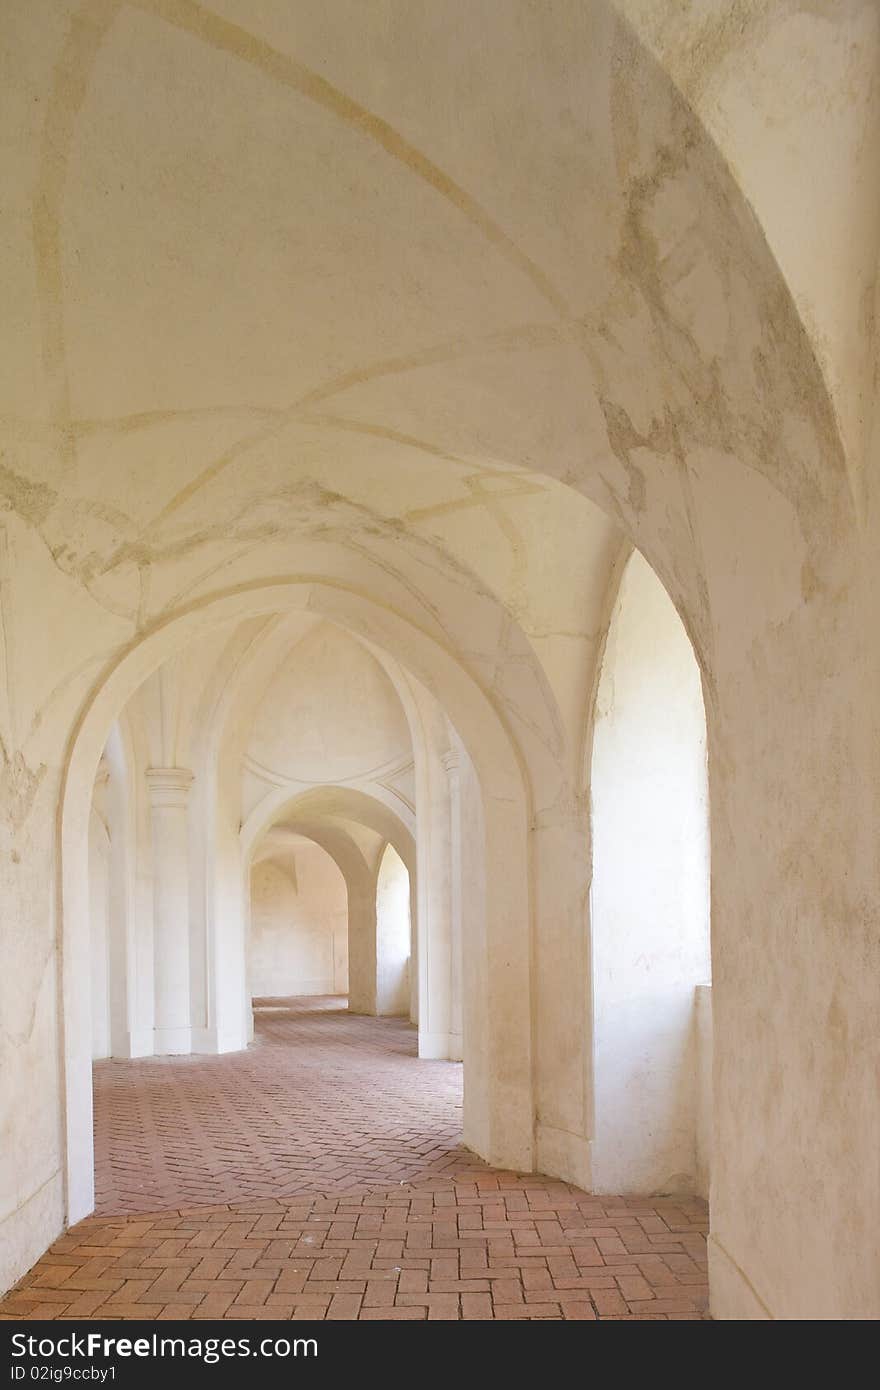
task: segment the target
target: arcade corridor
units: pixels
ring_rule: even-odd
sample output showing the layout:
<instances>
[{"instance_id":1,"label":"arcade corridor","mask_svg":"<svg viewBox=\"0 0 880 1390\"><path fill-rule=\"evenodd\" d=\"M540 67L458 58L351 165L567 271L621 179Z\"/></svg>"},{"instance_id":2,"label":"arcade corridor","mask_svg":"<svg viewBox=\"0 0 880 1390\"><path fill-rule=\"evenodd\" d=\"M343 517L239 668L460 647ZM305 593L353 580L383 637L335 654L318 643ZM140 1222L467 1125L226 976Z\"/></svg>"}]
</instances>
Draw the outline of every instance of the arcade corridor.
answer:
<instances>
[{"instance_id":1,"label":"arcade corridor","mask_svg":"<svg viewBox=\"0 0 880 1390\"><path fill-rule=\"evenodd\" d=\"M95 1068L97 1213L60 1238L0 1305L0 1318L100 1318L489 1319L702 1318L705 1305L705 1204L697 1200L599 1198L555 1180L492 1170L459 1146L461 1068L454 1063L416 1060L416 1030L402 1020L349 1016L342 999L260 1000L254 1045L245 1053L98 1063Z\"/></svg>"}]
</instances>

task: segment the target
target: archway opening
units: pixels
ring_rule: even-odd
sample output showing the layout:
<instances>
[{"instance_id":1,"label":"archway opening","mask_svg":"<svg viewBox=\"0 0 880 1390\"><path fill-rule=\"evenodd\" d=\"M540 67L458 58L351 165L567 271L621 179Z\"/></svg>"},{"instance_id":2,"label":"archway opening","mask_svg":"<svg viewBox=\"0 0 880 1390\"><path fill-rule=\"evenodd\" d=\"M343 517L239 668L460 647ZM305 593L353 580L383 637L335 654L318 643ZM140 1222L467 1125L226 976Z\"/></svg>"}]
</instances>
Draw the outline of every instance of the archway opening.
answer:
<instances>
[{"instance_id":1,"label":"archway opening","mask_svg":"<svg viewBox=\"0 0 880 1390\"><path fill-rule=\"evenodd\" d=\"M247 856L260 832L291 801L286 779L241 823L246 806L234 796L250 725L239 695L252 684L255 657L267 679L288 636L312 629L325 604L339 628L369 631L364 647L381 654L405 708L417 760L411 793L424 811L425 835L389 811L407 798L396 764L377 768L384 782L372 799L358 786L313 786L293 798L304 818L291 827L320 843L340 829L340 793L351 803L343 820L364 822L364 803L374 806L365 822L380 846L370 871L374 919L380 860L389 842L407 870L412 918L425 938L410 948L410 1001L392 1000L402 1028L423 1014L406 1050L431 1068L465 1056L470 1072L464 1111L465 1142L495 1163L530 1168L532 1133L526 981L522 1013L509 1019L495 976L481 959L500 933L509 964L518 969L527 962L528 893L516 890L515 875L493 880L481 868L485 856L523 864L514 847L526 832L526 785L507 733L482 691L448 653L390 610L330 586L292 584L232 595L210 613L197 610L141 642L99 688L73 743L61 824L65 965L69 1207L72 1218L93 1206L91 1046L84 1054L82 1039L90 1034L89 989L83 990L83 962L89 969L89 878L83 844L82 805L94 796L94 767L114 738L126 749L118 787L130 793L120 823L123 912L119 914L120 990L127 1037L113 1058L143 1059L143 1069L176 1065L179 1053L205 1054L205 1064L247 1046L248 993L245 981ZM382 881L396 907L386 921L397 958L389 976L400 993L402 959L400 898L405 880L390 855ZM501 1047L509 1059L504 1100L495 1086L493 1054ZM469 969L474 985L470 1015L462 1019L461 979ZM462 1119L442 1120L443 1147L460 1141ZM511 1057L522 1084L515 1108L509 1086ZM166 1019L159 1008L173 997L182 1018ZM204 1063L187 1057L187 1072ZM483 888L462 893L464 881Z\"/></svg>"},{"instance_id":2,"label":"archway opening","mask_svg":"<svg viewBox=\"0 0 880 1390\"><path fill-rule=\"evenodd\" d=\"M334 996L347 1002L349 983L349 922L347 886L342 872L329 853L313 841L292 832L282 834L269 832L257 848L250 870L250 926L247 955L247 988L254 1007L269 1006L275 1000L293 997Z\"/></svg>"},{"instance_id":3,"label":"archway opening","mask_svg":"<svg viewBox=\"0 0 880 1390\"><path fill-rule=\"evenodd\" d=\"M405 864L390 842L385 848L378 870L376 896L376 948L377 962L376 977L377 1013L381 1016L407 1016L410 1008L410 963L412 954L411 893L409 874Z\"/></svg>"},{"instance_id":4,"label":"archway opening","mask_svg":"<svg viewBox=\"0 0 880 1390\"><path fill-rule=\"evenodd\" d=\"M711 1021L709 927L709 840L706 724L699 668L684 626L659 579L637 551L624 568L608 632L595 701L591 778L593 871L591 897L593 952L594 1092L593 1184L596 1191L696 1193L708 1196L711 1122Z\"/></svg>"}]
</instances>

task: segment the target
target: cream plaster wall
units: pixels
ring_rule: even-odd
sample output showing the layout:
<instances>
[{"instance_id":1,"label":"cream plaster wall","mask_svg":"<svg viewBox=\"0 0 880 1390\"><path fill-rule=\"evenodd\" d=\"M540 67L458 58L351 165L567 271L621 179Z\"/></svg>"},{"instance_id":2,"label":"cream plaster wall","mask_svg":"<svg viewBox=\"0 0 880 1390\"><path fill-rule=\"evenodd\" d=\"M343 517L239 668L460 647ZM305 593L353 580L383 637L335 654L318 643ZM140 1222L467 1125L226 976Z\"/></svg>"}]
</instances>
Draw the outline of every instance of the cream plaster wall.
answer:
<instances>
[{"instance_id":1,"label":"cream plaster wall","mask_svg":"<svg viewBox=\"0 0 880 1390\"><path fill-rule=\"evenodd\" d=\"M875 1317L880 1313L880 1109L876 1089L880 634L874 321L878 192L874 3L739 6L513 0L399 7L393 25L372 5L286 3L14 0L4 31L0 534L0 1047L0 1280L10 1283L68 1220L89 1210L88 822L95 771L115 718L150 672L181 652L184 689L200 643L227 625L204 720L163 746L186 768L186 739L204 760L204 859L221 854L189 916L191 936L220 935L243 971L240 861L241 769L219 738L240 663L274 623L331 620L387 653L431 690L467 746L478 790L485 913L463 945L475 1055L468 1124L477 1149L508 1164L585 1172L590 1132L588 866L582 743L610 566L622 532L642 549L682 616L703 674L708 732L712 830L714 1089L712 1296L716 1316ZM145 809L137 803L131 932L135 1038L152 1028ZM219 1042L245 1034L245 1000L206 957L202 1000Z\"/></svg>"},{"instance_id":2,"label":"cream plaster wall","mask_svg":"<svg viewBox=\"0 0 880 1390\"><path fill-rule=\"evenodd\" d=\"M250 771L266 770L272 780L309 786L325 783L337 784L378 775L383 770L411 759L409 733L400 703L391 684L375 659L357 642L340 629L326 623L314 628L301 640L273 676L254 716L246 756Z\"/></svg>"},{"instance_id":3,"label":"cream plaster wall","mask_svg":"<svg viewBox=\"0 0 880 1390\"><path fill-rule=\"evenodd\" d=\"M248 974L250 995L256 997L348 993L348 916L345 880L328 853L313 843L301 838L281 859L259 860L251 869L251 926L248 947Z\"/></svg>"},{"instance_id":4,"label":"cream plaster wall","mask_svg":"<svg viewBox=\"0 0 880 1390\"><path fill-rule=\"evenodd\" d=\"M342 628L329 622L313 622L305 632L283 628L266 643L267 662L248 665L249 698L235 714L226 742L241 755L241 821L247 827L276 818L284 805L317 787L347 787L384 804L411 829L414 823L413 750L409 726L396 689L374 654Z\"/></svg>"}]
</instances>

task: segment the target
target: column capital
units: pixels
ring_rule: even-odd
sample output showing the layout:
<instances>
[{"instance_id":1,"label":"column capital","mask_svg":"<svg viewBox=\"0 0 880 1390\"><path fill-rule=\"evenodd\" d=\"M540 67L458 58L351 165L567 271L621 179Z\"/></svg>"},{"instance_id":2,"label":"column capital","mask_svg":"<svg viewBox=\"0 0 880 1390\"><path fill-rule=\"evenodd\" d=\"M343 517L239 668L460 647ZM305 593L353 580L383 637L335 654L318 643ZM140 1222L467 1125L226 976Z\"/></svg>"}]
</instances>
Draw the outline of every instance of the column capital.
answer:
<instances>
[{"instance_id":1,"label":"column capital","mask_svg":"<svg viewBox=\"0 0 880 1390\"><path fill-rule=\"evenodd\" d=\"M193 773L187 769L175 767L169 768L154 768L150 767L145 774L151 805L155 807L174 807L181 808L186 806L188 795L194 779Z\"/></svg>"}]
</instances>

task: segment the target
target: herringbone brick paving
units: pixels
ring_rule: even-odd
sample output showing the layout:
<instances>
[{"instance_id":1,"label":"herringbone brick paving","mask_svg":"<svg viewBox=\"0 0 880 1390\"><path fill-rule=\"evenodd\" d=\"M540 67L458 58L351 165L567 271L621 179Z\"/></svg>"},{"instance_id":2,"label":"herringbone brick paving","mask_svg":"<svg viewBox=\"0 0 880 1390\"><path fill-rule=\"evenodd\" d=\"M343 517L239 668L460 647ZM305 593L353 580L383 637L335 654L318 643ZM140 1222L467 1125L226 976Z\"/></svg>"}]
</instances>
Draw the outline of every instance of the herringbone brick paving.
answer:
<instances>
[{"instance_id":1,"label":"herringbone brick paving","mask_svg":"<svg viewBox=\"0 0 880 1390\"><path fill-rule=\"evenodd\" d=\"M461 1146L461 1067L447 1062L416 1062L416 1030L403 1019L377 1019L348 1014L344 998L317 997L297 1000L263 1000L255 1010L255 1041L247 1051L215 1057L195 1056L100 1062L94 1068L97 1213L141 1212L262 1197L284 1197L310 1192L353 1190L407 1181L425 1172L475 1163Z\"/></svg>"},{"instance_id":2,"label":"herringbone brick paving","mask_svg":"<svg viewBox=\"0 0 880 1390\"><path fill-rule=\"evenodd\" d=\"M292 1001L261 1019L259 1045L234 1057L103 1064L96 1068L97 1161L103 1211L62 1236L0 1305L3 1319L457 1319L696 1319L706 1315L705 1204L692 1199L594 1197L559 1181L489 1169L457 1146L460 1068L414 1060L414 1032L398 1020L357 1019L330 1001ZM241 1192L207 1206L184 1196L191 1182L182 1154L198 1177L226 1193L239 1183L277 1184L272 1197ZM137 1163L126 1163L126 1135L139 1142ZM147 1190L161 1194L160 1210L143 1211ZM108 1214L107 1203L136 1203L118 1215ZM325 1192L303 1187L323 1180Z\"/></svg>"}]
</instances>

